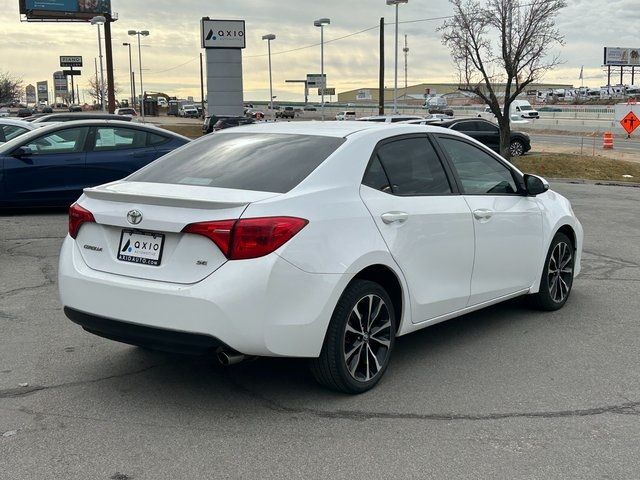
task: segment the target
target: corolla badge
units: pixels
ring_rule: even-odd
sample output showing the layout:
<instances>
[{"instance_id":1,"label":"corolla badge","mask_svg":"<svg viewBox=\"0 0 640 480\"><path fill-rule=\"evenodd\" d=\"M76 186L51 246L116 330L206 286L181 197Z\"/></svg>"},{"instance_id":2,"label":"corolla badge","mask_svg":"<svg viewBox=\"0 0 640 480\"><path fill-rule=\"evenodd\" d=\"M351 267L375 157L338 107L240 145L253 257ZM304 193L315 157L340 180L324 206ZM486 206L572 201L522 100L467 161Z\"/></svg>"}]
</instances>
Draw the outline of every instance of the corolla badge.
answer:
<instances>
[{"instance_id":1,"label":"corolla badge","mask_svg":"<svg viewBox=\"0 0 640 480\"><path fill-rule=\"evenodd\" d=\"M142 220L143 217L141 212L138 210L130 210L127 214L127 219L130 224L135 225L139 224Z\"/></svg>"}]
</instances>

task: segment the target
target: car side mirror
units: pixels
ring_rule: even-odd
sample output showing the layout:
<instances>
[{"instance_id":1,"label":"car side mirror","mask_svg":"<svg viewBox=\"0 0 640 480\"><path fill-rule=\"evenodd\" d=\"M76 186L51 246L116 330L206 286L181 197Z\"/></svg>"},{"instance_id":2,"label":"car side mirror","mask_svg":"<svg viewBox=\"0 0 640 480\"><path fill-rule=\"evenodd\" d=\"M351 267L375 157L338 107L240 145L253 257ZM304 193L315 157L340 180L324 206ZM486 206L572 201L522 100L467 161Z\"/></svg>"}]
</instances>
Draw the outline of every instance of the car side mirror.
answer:
<instances>
[{"instance_id":1,"label":"car side mirror","mask_svg":"<svg viewBox=\"0 0 640 480\"><path fill-rule=\"evenodd\" d=\"M524 180L527 192L530 196L535 196L545 192L549 190L549 183L543 178L536 175L526 174L524 176Z\"/></svg>"},{"instance_id":2,"label":"car side mirror","mask_svg":"<svg viewBox=\"0 0 640 480\"><path fill-rule=\"evenodd\" d=\"M33 155L33 152L31 148L24 146L18 148L12 152L12 156L19 158L23 157L27 157Z\"/></svg>"}]
</instances>

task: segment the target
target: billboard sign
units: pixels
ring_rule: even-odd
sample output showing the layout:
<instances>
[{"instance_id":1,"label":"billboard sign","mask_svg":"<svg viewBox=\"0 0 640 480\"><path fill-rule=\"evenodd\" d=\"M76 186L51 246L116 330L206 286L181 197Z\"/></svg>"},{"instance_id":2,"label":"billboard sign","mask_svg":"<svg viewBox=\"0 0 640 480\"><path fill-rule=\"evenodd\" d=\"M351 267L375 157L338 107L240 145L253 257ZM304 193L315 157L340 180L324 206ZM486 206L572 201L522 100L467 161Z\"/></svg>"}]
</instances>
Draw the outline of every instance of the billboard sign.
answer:
<instances>
[{"instance_id":1,"label":"billboard sign","mask_svg":"<svg viewBox=\"0 0 640 480\"><path fill-rule=\"evenodd\" d=\"M62 71L58 71L53 74L54 90L56 96L60 96L68 94L68 83L67 78Z\"/></svg>"},{"instance_id":2,"label":"billboard sign","mask_svg":"<svg viewBox=\"0 0 640 480\"><path fill-rule=\"evenodd\" d=\"M25 87L26 101L28 103L35 103L36 101L36 88L32 85L30 84Z\"/></svg>"},{"instance_id":3,"label":"billboard sign","mask_svg":"<svg viewBox=\"0 0 640 480\"><path fill-rule=\"evenodd\" d=\"M207 18L201 18L201 46L206 49L225 48L242 49L246 47L245 32L245 20L214 20Z\"/></svg>"},{"instance_id":4,"label":"billboard sign","mask_svg":"<svg viewBox=\"0 0 640 480\"><path fill-rule=\"evenodd\" d=\"M60 67L83 67L82 56L60 56Z\"/></svg>"},{"instance_id":5,"label":"billboard sign","mask_svg":"<svg viewBox=\"0 0 640 480\"><path fill-rule=\"evenodd\" d=\"M100 14L105 15L111 15L111 0L19 0L19 6L20 14L25 16L27 20L63 20L74 21L83 20L88 21L94 16Z\"/></svg>"},{"instance_id":6,"label":"billboard sign","mask_svg":"<svg viewBox=\"0 0 640 480\"><path fill-rule=\"evenodd\" d=\"M326 74L323 75L319 74L307 74L307 78L306 80L308 89L319 88L326 88Z\"/></svg>"},{"instance_id":7,"label":"billboard sign","mask_svg":"<svg viewBox=\"0 0 640 480\"><path fill-rule=\"evenodd\" d=\"M48 82L46 81L39 81L41 82L37 82L37 100L40 101L48 101Z\"/></svg>"},{"instance_id":8,"label":"billboard sign","mask_svg":"<svg viewBox=\"0 0 640 480\"><path fill-rule=\"evenodd\" d=\"M604 47L604 66L640 66L640 48Z\"/></svg>"},{"instance_id":9,"label":"billboard sign","mask_svg":"<svg viewBox=\"0 0 640 480\"><path fill-rule=\"evenodd\" d=\"M367 89L363 90L358 91L356 96L356 100L363 101L372 100L372 98L371 91Z\"/></svg>"}]
</instances>

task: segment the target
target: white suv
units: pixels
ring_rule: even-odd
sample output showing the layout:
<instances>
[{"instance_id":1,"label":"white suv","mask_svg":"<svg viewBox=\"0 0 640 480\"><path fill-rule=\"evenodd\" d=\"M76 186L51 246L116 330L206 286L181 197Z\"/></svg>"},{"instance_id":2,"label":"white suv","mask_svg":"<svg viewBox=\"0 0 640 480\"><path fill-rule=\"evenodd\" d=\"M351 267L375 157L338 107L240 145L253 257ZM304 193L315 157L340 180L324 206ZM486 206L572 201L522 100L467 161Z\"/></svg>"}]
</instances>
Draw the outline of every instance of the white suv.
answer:
<instances>
[{"instance_id":1,"label":"white suv","mask_svg":"<svg viewBox=\"0 0 640 480\"><path fill-rule=\"evenodd\" d=\"M339 121L350 120L356 120L356 112L352 110L348 110L350 111L341 111L336 114L335 119Z\"/></svg>"}]
</instances>

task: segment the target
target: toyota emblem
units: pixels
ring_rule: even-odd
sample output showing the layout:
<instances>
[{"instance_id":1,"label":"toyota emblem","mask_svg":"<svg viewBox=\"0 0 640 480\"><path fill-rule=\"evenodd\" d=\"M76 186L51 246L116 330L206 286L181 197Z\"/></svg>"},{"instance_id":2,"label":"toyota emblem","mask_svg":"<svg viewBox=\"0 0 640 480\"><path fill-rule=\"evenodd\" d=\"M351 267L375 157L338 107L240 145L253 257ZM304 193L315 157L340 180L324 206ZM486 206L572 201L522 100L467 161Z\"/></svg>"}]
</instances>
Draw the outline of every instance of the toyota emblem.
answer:
<instances>
[{"instance_id":1,"label":"toyota emblem","mask_svg":"<svg viewBox=\"0 0 640 480\"><path fill-rule=\"evenodd\" d=\"M137 210L132 210L127 213L127 219L130 224L135 225L139 224L142 220L143 217L141 212Z\"/></svg>"}]
</instances>

